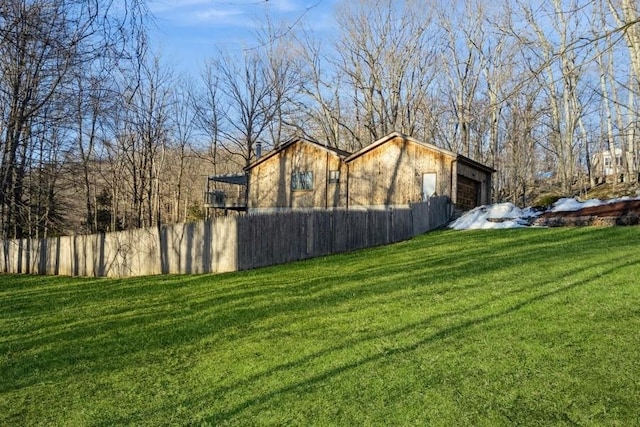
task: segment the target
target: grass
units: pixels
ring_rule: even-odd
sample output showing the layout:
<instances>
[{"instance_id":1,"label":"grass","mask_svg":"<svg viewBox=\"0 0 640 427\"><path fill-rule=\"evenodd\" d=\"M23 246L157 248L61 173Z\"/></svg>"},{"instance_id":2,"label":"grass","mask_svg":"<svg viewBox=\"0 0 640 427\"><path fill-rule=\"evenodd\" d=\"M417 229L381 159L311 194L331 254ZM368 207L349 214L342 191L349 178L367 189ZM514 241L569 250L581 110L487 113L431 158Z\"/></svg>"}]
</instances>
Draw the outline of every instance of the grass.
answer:
<instances>
[{"instance_id":1,"label":"grass","mask_svg":"<svg viewBox=\"0 0 640 427\"><path fill-rule=\"evenodd\" d=\"M510 425L640 425L640 274L639 227L435 232L396 245L240 273L200 276L163 276L120 280L0 275L0 425L458 425L481 426Z\"/></svg>"}]
</instances>

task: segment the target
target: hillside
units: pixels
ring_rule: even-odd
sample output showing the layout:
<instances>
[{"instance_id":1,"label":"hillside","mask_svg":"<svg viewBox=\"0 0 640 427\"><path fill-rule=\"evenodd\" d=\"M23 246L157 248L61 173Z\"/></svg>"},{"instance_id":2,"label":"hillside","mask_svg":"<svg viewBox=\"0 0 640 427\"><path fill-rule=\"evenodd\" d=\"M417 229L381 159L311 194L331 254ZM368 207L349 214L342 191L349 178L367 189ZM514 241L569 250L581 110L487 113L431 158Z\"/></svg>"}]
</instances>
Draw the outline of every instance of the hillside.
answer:
<instances>
[{"instance_id":1,"label":"hillside","mask_svg":"<svg viewBox=\"0 0 640 427\"><path fill-rule=\"evenodd\" d=\"M602 183L590 188L585 182L585 189L571 193L563 193L557 186L542 182L538 182L532 192L528 205L535 206L548 206L560 198L576 198L581 200L596 199L606 200L627 197L633 198L640 196L640 185L636 183Z\"/></svg>"},{"instance_id":2,"label":"hillside","mask_svg":"<svg viewBox=\"0 0 640 427\"><path fill-rule=\"evenodd\" d=\"M640 274L639 229L635 227L595 228L567 228L433 232L399 244L234 274L191 276L161 276L119 280L3 275L0 287L0 425L440 425L636 425L640 397L640 347L638 343L640 292L636 277Z\"/></svg>"}]
</instances>

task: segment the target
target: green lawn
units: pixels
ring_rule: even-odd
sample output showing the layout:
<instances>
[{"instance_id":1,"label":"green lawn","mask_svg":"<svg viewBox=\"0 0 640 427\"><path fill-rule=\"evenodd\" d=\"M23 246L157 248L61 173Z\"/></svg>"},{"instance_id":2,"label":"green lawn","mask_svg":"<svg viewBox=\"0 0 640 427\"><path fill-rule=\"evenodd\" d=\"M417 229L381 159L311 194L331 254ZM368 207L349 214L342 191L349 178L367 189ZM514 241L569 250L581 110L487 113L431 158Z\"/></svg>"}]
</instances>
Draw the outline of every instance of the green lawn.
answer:
<instances>
[{"instance_id":1,"label":"green lawn","mask_svg":"<svg viewBox=\"0 0 640 427\"><path fill-rule=\"evenodd\" d=\"M1 275L0 280L0 425L441 425L445 426L546 425L640 425L640 227L611 228L532 229L458 232L438 231L396 245L240 273L200 276L171 276L114 280Z\"/></svg>"}]
</instances>

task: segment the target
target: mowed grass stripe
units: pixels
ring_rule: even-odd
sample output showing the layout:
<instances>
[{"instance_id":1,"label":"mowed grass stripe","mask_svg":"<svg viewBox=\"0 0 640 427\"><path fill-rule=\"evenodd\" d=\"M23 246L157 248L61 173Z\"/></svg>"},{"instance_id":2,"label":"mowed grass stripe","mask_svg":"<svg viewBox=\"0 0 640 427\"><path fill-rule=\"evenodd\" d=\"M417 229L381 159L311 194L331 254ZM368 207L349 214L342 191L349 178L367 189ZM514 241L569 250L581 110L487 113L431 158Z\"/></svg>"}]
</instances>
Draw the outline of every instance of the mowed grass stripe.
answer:
<instances>
[{"instance_id":1,"label":"mowed grass stripe","mask_svg":"<svg viewBox=\"0 0 640 427\"><path fill-rule=\"evenodd\" d=\"M612 228L535 229L430 233L395 245L239 273L201 276L163 276L116 280L0 275L0 425L397 425L640 425L640 254L638 250L639 227Z\"/></svg>"}]
</instances>

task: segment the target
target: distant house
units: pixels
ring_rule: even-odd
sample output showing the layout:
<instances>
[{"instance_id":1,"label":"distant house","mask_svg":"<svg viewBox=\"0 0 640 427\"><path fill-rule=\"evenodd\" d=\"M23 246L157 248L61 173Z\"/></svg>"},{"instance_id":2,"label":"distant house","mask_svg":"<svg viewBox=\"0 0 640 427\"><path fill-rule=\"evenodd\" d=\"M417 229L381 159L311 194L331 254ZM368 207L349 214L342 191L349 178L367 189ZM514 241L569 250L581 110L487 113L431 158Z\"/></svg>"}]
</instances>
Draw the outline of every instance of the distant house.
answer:
<instances>
[{"instance_id":1,"label":"distant house","mask_svg":"<svg viewBox=\"0 0 640 427\"><path fill-rule=\"evenodd\" d=\"M432 196L448 195L455 205L463 210L491 202L491 180L493 169L465 157L404 135L395 131L355 153L348 153L305 138L295 138L281 145L246 168L248 179L248 192L247 207L248 211L276 211L292 209L337 208L357 209L364 208L383 208L423 201Z\"/></svg>"},{"instance_id":2,"label":"distant house","mask_svg":"<svg viewBox=\"0 0 640 427\"><path fill-rule=\"evenodd\" d=\"M601 151L595 154L592 158L591 168L596 182L605 182L609 181L620 182L624 173L624 169L625 165L622 160L626 161L627 168L632 174L637 174L637 168L635 167L634 156L633 152L627 151L624 157L621 148L614 148L613 152L610 150Z\"/></svg>"}]
</instances>

